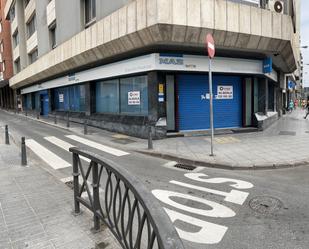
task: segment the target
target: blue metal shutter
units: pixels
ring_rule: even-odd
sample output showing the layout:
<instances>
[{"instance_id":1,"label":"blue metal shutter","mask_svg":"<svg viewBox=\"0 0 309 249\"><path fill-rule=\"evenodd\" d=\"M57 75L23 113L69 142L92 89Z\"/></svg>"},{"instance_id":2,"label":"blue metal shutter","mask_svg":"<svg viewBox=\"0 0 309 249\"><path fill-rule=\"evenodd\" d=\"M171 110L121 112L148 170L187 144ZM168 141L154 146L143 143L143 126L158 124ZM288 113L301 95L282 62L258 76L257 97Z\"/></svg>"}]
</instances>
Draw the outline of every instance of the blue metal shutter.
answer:
<instances>
[{"instance_id":1,"label":"blue metal shutter","mask_svg":"<svg viewBox=\"0 0 309 249\"><path fill-rule=\"evenodd\" d=\"M179 130L201 130L210 128L209 121L209 100L204 98L209 91L208 75L191 75L178 75L177 81L178 85L178 100ZM232 76L213 76L213 90L214 96L217 95L217 85L233 85L233 99L214 99L214 124L215 128L224 128L241 127L242 123L242 94L241 81L240 77Z\"/></svg>"}]
</instances>

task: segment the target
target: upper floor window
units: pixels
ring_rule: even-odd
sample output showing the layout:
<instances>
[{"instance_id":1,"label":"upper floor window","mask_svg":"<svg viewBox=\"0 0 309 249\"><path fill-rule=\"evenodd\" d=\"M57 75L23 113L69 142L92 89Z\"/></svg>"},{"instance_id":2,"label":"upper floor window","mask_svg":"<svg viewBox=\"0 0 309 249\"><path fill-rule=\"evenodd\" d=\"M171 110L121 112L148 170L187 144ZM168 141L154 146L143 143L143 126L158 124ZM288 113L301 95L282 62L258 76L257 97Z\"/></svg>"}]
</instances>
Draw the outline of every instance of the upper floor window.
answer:
<instances>
[{"instance_id":1,"label":"upper floor window","mask_svg":"<svg viewBox=\"0 0 309 249\"><path fill-rule=\"evenodd\" d=\"M31 64L37 60L38 56L38 50L37 49L35 50L30 54L29 53L29 58L30 64Z\"/></svg>"},{"instance_id":2,"label":"upper floor window","mask_svg":"<svg viewBox=\"0 0 309 249\"><path fill-rule=\"evenodd\" d=\"M54 25L49 29L50 43L52 49L53 49L57 46L56 41L56 24Z\"/></svg>"},{"instance_id":3,"label":"upper floor window","mask_svg":"<svg viewBox=\"0 0 309 249\"><path fill-rule=\"evenodd\" d=\"M26 8L30 1L31 0L24 0L24 4L25 8Z\"/></svg>"},{"instance_id":4,"label":"upper floor window","mask_svg":"<svg viewBox=\"0 0 309 249\"><path fill-rule=\"evenodd\" d=\"M17 30L13 35L12 37L13 39L13 46L14 48L18 46L19 44L19 34Z\"/></svg>"},{"instance_id":5,"label":"upper floor window","mask_svg":"<svg viewBox=\"0 0 309 249\"><path fill-rule=\"evenodd\" d=\"M13 5L12 6L9 12L10 19L11 23L15 18L15 4Z\"/></svg>"},{"instance_id":6,"label":"upper floor window","mask_svg":"<svg viewBox=\"0 0 309 249\"><path fill-rule=\"evenodd\" d=\"M15 62L14 60L14 64L15 72L18 73L21 71L20 58L18 58Z\"/></svg>"},{"instance_id":7,"label":"upper floor window","mask_svg":"<svg viewBox=\"0 0 309 249\"><path fill-rule=\"evenodd\" d=\"M34 13L34 15L31 19L27 24L27 34L28 40L36 30L36 16Z\"/></svg>"},{"instance_id":8,"label":"upper floor window","mask_svg":"<svg viewBox=\"0 0 309 249\"><path fill-rule=\"evenodd\" d=\"M0 34L2 31L2 22L0 22Z\"/></svg>"},{"instance_id":9,"label":"upper floor window","mask_svg":"<svg viewBox=\"0 0 309 249\"><path fill-rule=\"evenodd\" d=\"M87 27L90 24L95 20L96 16L96 0L85 0L85 23Z\"/></svg>"},{"instance_id":10,"label":"upper floor window","mask_svg":"<svg viewBox=\"0 0 309 249\"><path fill-rule=\"evenodd\" d=\"M4 49L3 41L1 41L0 46L0 52L3 53Z\"/></svg>"}]
</instances>

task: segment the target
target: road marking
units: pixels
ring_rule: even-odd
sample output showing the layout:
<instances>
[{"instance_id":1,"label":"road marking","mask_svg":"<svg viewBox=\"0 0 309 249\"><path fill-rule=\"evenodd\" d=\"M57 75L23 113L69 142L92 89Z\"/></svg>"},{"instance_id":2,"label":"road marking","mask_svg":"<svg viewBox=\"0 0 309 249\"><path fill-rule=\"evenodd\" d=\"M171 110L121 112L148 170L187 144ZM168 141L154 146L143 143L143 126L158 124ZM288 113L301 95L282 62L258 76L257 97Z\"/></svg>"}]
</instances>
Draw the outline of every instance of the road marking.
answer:
<instances>
[{"instance_id":1,"label":"road marking","mask_svg":"<svg viewBox=\"0 0 309 249\"><path fill-rule=\"evenodd\" d=\"M92 141L75 135L67 135L66 137L70 138L71 139L86 145L102 151L113 155L118 157L122 156L129 155L129 153L123 151L107 146Z\"/></svg>"},{"instance_id":2,"label":"road marking","mask_svg":"<svg viewBox=\"0 0 309 249\"><path fill-rule=\"evenodd\" d=\"M71 164L64 160L35 141L36 140L31 139L27 139L26 142L27 147L28 147L38 156L44 161L52 167L52 168L57 169L66 168L71 166Z\"/></svg>"},{"instance_id":3,"label":"road marking","mask_svg":"<svg viewBox=\"0 0 309 249\"><path fill-rule=\"evenodd\" d=\"M181 213L165 208L164 208L173 223L178 220L192 225L198 228L198 232L189 232L181 229L175 224L176 229L180 237L185 240L196 243L203 244L215 244L220 242L223 238L225 234L228 229L228 227L201 220Z\"/></svg>"},{"instance_id":4,"label":"road marking","mask_svg":"<svg viewBox=\"0 0 309 249\"><path fill-rule=\"evenodd\" d=\"M241 205L243 205L249 194L249 193L241 191L235 190L231 190L231 192L225 192L208 188L198 186L181 182L172 180L174 181L170 181L170 183L180 186L197 190L210 193L217 195L223 196L225 197L225 201Z\"/></svg>"},{"instance_id":5,"label":"road marking","mask_svg":"<svg viewBox=\"0 0 309 249\"><path fill-rule=\"evenodd\" d=\"M207 179L202 177L208 177L208 175L201 173L188 173L184 175L184 176L190 179L201 182L218 184L221 183L234 182L234 184L232 184L228 185L237 189L249 189L254 187L254 185L252 183L245 181L229 178L211 178Z\"/></svg>"},{"instance_id":6,"label":"road marking","mask_svg":"<svg viewBox=\"0 0 309 249\"><path fill-rule=\"evenodd\" d=\"M161 190L157 189L152 191L153 195L158 199L163 202L169 205L182 210L199 215L210 217L218 217L222 218L233 217L236 215L234 211L229 208L215 202L211 201L201 198L186 194L165 190ZM171 197L175 197L201 203L211 207L211 209L204 209L189 207L191 206L181 204L171 199Z\"/></svg>"},{"instance_id":7,"label":"road marking","mask_svg":"<svg viewBox=\"0 0 309 249\"><path fill-rule=\"evenodd\" d=\"M53 136L50 137L44 137L44 139L57 146L69 152L69 148L73 147L77 147L60 139ZM91 162L91 160L85 157L81 156L79 157L87 162Z\"/></svg>"}]
</instances>

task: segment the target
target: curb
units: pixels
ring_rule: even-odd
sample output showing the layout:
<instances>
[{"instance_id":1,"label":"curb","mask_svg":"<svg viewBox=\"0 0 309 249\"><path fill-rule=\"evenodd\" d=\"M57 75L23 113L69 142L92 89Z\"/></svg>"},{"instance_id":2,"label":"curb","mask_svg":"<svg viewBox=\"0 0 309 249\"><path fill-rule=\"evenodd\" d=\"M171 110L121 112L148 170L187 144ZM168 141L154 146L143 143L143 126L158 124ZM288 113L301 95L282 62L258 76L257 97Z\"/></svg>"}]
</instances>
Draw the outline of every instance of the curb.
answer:
<instances>
[{"instance_id":1,"label":"curb","mask_svg":"<svg viewBox=\"0 0 309 249\"><path fill-rule=\"evenodd\" d=\"M136 150L136 152L146 155L164 159L176 161L180 163L187 164L199 167L212 168L224 169L229 170L271 170L282 169L293 168L301 166L304 166L309 164L309 159L300 161L283 163L277 163L261 165L255 165L253 164L249 166L232 165L227 163L215 163L211 162L194 160L186 158L180 157L174 155L163 153L151 151L141 150Z\"/></svg>"}]
</instances>

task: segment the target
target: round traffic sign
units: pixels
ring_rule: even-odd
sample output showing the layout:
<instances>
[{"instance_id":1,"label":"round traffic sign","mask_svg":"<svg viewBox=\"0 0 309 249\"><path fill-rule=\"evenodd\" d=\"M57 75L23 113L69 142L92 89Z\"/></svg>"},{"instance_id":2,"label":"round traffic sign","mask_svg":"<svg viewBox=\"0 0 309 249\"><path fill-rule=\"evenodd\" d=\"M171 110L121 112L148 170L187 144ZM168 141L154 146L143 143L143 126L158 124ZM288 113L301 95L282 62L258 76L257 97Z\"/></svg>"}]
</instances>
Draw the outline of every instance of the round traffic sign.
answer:
<instances>
[{"instance_id":1,"label":"round traffic sign","mask_svg":"<svg viewBox=\"0 0 309 249\"><path fill-rule=\"evenodd\" d=\"M206 47L208 52L208 56L211 58L213 58L215 55L215 44L212 34L207 34L206 39Z\"/></svg>"}]
</instances>

